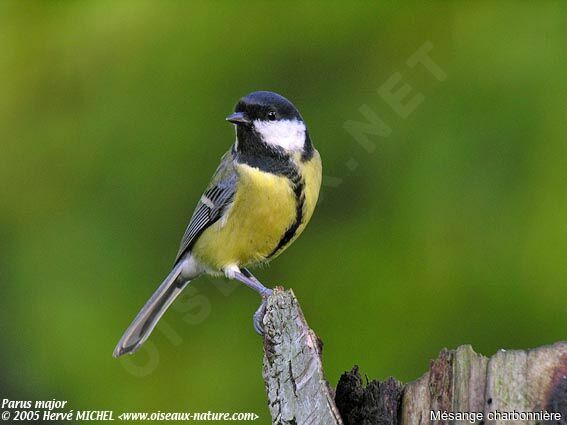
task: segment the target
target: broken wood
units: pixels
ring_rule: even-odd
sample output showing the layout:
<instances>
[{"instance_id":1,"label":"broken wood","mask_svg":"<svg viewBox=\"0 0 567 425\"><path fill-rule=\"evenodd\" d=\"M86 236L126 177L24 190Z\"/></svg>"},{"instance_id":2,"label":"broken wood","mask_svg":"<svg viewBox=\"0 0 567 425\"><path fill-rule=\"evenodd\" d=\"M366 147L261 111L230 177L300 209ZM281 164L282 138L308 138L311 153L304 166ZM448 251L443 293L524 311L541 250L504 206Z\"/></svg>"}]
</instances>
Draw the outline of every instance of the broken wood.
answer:
<instances>
[{"instance_id":1,"label":"broken wood","mask_svg":"<svg viewBox=\"0 0 567 425\"><path fill-rule=\"evenodd\" d=\"M272 417L273 424L284 425L315 424L343 425L333 399L334 394L324 377L321 359L322 344L315 334L308 326L295 296L291 290L285 292L280 288L276 288L268 299L267 309L264 318L264 365L263 372L268 398L268 404Z\"/></svg>"},{"instance_id":2,"label":"broken wood","mask_svg":"<svg viewBox=\"0 0 567 425\"><path fill-rule=\"evenodd\" d=\"M472 423L483 424L544 424L567 425L567 341L530 350L501 350L489 358L475 353L470 346L462 346L454 350L442 350L438 358L431 361L429 371L419 379L405 385L392 378L383 382L372 381L365 386L356 367L342 375L335 393L325 380L321 360L322 344L308 325L292 291L277 288L269 298L265 317L264 358L263 372L273 424L376 425L458 424Z\"/></svg>"}]
</instances>

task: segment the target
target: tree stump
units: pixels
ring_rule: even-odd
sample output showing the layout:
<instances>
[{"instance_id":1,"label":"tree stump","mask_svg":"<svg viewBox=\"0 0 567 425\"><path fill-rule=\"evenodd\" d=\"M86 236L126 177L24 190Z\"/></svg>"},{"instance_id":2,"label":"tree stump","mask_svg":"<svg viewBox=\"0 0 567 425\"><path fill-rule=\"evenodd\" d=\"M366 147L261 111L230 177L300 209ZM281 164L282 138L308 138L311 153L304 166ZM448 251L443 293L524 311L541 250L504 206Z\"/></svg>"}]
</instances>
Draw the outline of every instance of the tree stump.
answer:
<instances>
[{"instance_id":1,"label":"tree stump","mask_svg":"<svg viewBox=\"0 0 567 425\"><path fill-rule=\"evenodd\" d=\"M567 425L567 341L530 350L500 350L490 358L477 354L467 345L451 350L443 349L437 359L431 361L429 371L417 380L404 385L393 378L383 382L372 381L365 387L356 366L341 376L335 393L325 380L322 365L322 343L308 326L294 293L277 287L269 298L265 317L264 356L263 372L273 424L282 425L322 424L327 425L390 425L449 424L509 425L532 424Z\"/></svg>"}]
</instances>

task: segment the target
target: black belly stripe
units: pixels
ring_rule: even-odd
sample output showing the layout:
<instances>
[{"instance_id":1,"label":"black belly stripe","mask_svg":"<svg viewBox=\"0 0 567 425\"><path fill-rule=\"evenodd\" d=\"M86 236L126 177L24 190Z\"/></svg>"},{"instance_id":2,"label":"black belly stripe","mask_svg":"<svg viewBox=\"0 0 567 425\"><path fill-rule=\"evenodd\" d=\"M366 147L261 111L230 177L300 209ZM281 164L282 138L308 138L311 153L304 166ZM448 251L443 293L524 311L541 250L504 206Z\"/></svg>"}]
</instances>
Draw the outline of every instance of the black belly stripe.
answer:
<instances>
[{"instance_id":1,"label":"black belly stripe","mask_svg":"<svg viewBox=\"0 0 567 425\"><path fill-rule=\"evenodd\" d=\"M286 246L292 239L295 235L299 227L303 221L303 212L305 201L305 195L304 190L305 186L304 181L296 169L293 169L287 176L292 183L296 204L296 216L293 224L289 227L281 238L277 246L267 257L269 259Z\"/></svg>"},{"instance_id":2,"label":"black belly stripe","mask_svg":"<svg viewBox=\"0 0 567 425\"><path fill-rule=\"evenodd\" d=\"M292 184L296 205L296 213L295 220L285 232L275 248L265 257L268 259L274 256L277 252L286 247L296 234L299 227L303 221L305 198L305 184L303 179L297 168L297 166L287 154L281 150L276 150L269 148L260 154L259 152L252 153L239 151L233 146L232 154L235 161L246 164L259 170L288 178ZM307 161L312 157L313 151L312 147L306 155L302 156L302 161ZM240 137L239 139L239 150L240 148ZM262 143L257 146L262 146Z\"/></svg>"}]
</instances>

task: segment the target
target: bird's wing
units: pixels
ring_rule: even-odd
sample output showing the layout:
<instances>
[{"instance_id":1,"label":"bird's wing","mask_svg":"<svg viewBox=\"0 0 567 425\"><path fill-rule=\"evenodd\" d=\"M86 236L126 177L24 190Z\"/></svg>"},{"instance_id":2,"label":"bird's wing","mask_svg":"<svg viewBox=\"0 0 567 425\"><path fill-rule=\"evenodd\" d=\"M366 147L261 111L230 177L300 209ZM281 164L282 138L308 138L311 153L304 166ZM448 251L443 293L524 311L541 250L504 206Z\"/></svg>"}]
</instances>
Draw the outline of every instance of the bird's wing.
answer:
<instances>
[{"instance_id":1,"label":"bird's wing","mask_svg":"<svg viewBox=\"0 0 567 425\"><path fill-rule=\"evenodd\" d=\"M180 247L176 259L176 263L182 257L187 250L191 248L201 233L219 219L233 199L238 176L234 168L231 150L222 157L221 162L214 175L209 185L203 194L197 205L181 241Z\"/></svg>"}]
</instances>

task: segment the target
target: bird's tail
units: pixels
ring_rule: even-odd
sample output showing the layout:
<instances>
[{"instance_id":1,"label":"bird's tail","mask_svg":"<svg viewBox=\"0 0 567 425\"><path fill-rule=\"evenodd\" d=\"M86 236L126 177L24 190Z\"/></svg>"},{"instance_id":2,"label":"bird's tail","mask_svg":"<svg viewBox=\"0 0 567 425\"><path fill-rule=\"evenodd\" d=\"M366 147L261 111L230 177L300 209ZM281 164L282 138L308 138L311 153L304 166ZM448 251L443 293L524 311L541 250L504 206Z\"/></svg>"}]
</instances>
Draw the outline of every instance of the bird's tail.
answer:
<instances>
[{"instance_id":1,"label":"bird's tail","mask_svg":"<svg viewBox=\"0 0 567 425\"><path fill-rule=\"evenodd\" d=\"M117 357L127 353L132 354L146 341L155 327L161 317L179 294L190 281L180 277L183 266L183 262L179 262L158 288L140 311L127 329L118 343L112 356Z\"/></svg>"}]
</instances>

